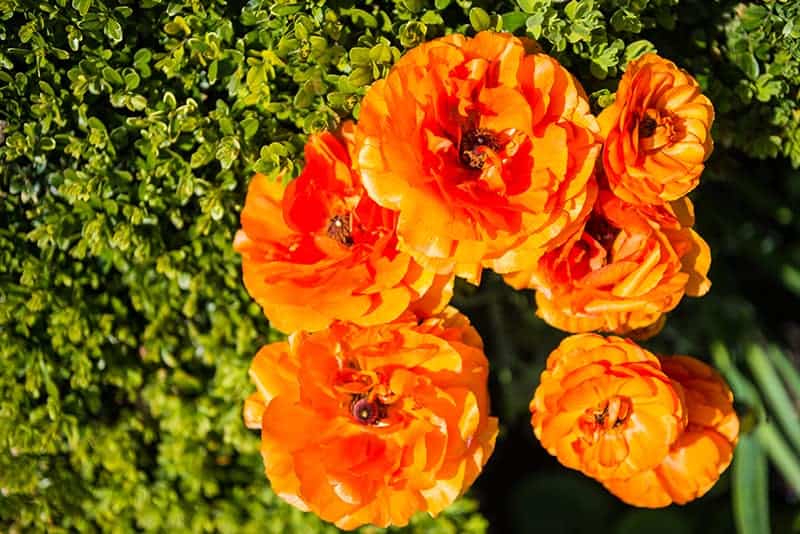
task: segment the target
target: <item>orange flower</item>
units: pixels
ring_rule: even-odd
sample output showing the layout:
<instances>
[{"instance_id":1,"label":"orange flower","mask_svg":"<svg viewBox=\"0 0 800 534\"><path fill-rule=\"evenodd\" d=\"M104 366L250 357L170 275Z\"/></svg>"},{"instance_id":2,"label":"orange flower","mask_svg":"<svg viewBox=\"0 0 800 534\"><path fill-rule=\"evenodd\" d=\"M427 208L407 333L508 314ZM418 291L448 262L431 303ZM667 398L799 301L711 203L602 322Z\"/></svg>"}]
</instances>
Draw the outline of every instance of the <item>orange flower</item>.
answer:
<instances>
[{"instance_id":1,"label":"orange flower","mask_svg":"<svg viewBox=\"0 0 800 534\"><path fill-rule=\"evenodd\" d=\"M683 504L700 497L710 490L731 461L739 430L739 422L732 405L733 395L722 377L706 364L688 356L660 357L663 370L670 378L681 385L685 393L686 408L688 413L688 424L683 434L673 445L670 452L660 465L655 468L636 475L626 480L613 479L604 481L605 486L622 500L632 505L653 508L666 506L672 503Z\"/></svg>"},{"instance_id":2,"label":"orange flower","mask_svg":"<svg viewBox=\"0 0 800 534\"><path fill-rule=\"evenodd\" d=\"M405 525L413 513L423 510L435 516L472 485L493 450L497 431L497 419L489 416L487 385L488 366L479 336L464 316L449 307L443 314L419 322L411 313L393 323L366 328L340 322L321 332L292 334L287 342L264 346L255 358L249 373L259 389L245 403L244 415L247 426L261 429L264 466L274 492L301 510L310 510L341 528L352 529L368 523L380 526Z\"/></svg>"},{"instance_id":3,"label":"orange flower","mask_svg":"<svg viewBox=\"0 0 800 534\"><path fill-rule=\"evenodd\" d=\"M709 290L710 283L706 276L710 265L710 250L700 236L691 229L694 220L692 203L685 198L663 206L635 207L624 202L608 191L601 191L594 209L583 229L560 247L544 255L532 271L516 273L506 276L506 281L516 288L531 287L536 288L537 314L552 326L571 332L599 330L622 334L637 333L640 338L656 334L663 324L663 314L675 308L684 295L701 296Z\"/></svg>"},{"instance_id":4,"label":"orange flower","mask_svg":"<svg viewBox=\"0 0 800 534\"><path fill-rule=\"evenodd\" d=\"M301 329L311 331L325 328L334 320L347 320L363 325L379 324L398 318L411 304L418 313L428 313L443 309L452 294L452 276L438 275L423 268L407 254L398 252L395 230L397 213L380 207L368 197L351 168L347 147L350 143L352 126L348 124L344 129L343 140L330 133L312 136L305 148L306 167L300 176L285 187L259 173L252 179L241 218L243 228L236 235L234 246L242 255L244 282L249 293L263 309L274 328L287 332Z\"/></svg>"},{"instance_id":5,"label":"orange flower","mask_svg":"<svg viewBox=\"0 0 800 534\"><path fill-rule=\"evenodd\" d=\"M605 141L603 152L603 164L610 186L618 196L631 203L644 204L655 204L678 199L696 187L701 173L713 147L710 130L714 117L714 109L709 99L702 94L699 85L693 77L673 63L654 54L647 54L628 65L617 90L616 101L598 116Z\"/></svg>"},{"instance_id":6,"label":"orange flower","mask_svg":"<svg viewBox=\"0 0 800 534\"><path fill-rule=\"evenodd\" d=\"M423 265L442 273L453 272L477 283L483 265L501 272L520 270L533 263L542 250L560 243L589 212L593 196L592 170L599 153L599 128L580 85L554 58L532 51L535 45L506 33L481 32L472 39L455 34L423 44L408 53L396 64L385 79L375 82L363 99L356 135L356 159L365 187L379 205L399 211L398 234L401 246Z\"/></svg>"},{"instance_id":7,"label":"orange flower","mask_svg":"<svg viewBox=\"0 0 800 534\"><path fill-rule=\"evenodd\" d=\"M599 479L626 478L659 465L686 425L680 387L675 387L660 368L657 358L631 341L615 337L604 338L595 334L581 334L566 338L550 356L530 406L532 414L531 424L543 447L564 465Z\"/></svg>"}]
</instances>

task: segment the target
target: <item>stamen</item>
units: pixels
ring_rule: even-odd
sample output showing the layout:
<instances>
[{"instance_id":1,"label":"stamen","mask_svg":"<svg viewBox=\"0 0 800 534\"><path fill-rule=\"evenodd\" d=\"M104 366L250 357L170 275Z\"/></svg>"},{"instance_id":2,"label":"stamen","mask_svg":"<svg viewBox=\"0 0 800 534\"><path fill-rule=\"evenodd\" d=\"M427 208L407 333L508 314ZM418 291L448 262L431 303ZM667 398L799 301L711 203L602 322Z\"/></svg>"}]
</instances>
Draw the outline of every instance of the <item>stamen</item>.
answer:
<instances>
[{"instance_id":1,"label":"stamen","mask_svg":"<svg viewBox=\"0 0 800 534\"><path fill-rule=\"evenodd\" d=\"M471 169L478 170L483 168L486 158L486 153L478 148L483 147L496 151L503 147L496 133L487 129L475 128L466 131L463 135L459 147L459 154L461 163Z\"/></svg>"},{"instance_id":2,"label":"stamen","mask_svg":"<svg viewBox=\"0 0 800 534\"><path fill-rule=\"evenodd\" d=\"M607 219L597 214L592 214L586 224L585 232L595 239L609 254L620 231L620 230L609 223Z\"/></svg>"},{"instance_id":3,"label":"stamen","mask_svg":"<svg viewBox=\"0 0 800 534\"><path fill-rule=\"evenodd\" d=\"M370 398L355 396L351 404L351 412L354 418L359 422L365 425L373 425L379 422L382 418L386 416L386 409L377 401L372 401L368 399Z\"/></svg>"},{"instance_id":4,"label":"stamen","mask_svg":"<svg viewBox=\"0 0 800 534\"><path fill-rule=\"evenodd\" d=\"M350 222L348 216L338 215L334 215L330 220L327 229L327 235L341 244L349 247L353 245L353 240L351 232Z\"/></svg>"},{"instance_id":5,"label":"stamen","mask_svg":"<svg viewBox=\"0 0 800 534\"><path fill-rule=\"evenodd\" d=\"M649 116L645 116L639 123L639 138L648 138L653 136L658 125L657 121Z\"/></svg>"},{"instance_id":6,"label":"stamen","mask_svg":"<svg viewBox=\"0 0 800 534\"><path fill-rule=\"evenodd\" d=\"M608 404L606 404L603 409L599 412L595 411L593 415L596 424L600 426L604 426L608 415Z\"/></svg>"},{"instance_id":7,"label":"stamen","mask_svg":"<svg viewBox=\"0 0 800 534\"><path fill-rule=\"evenodd\" d=\"M580 427L589 440L594 441L598 439L599 433L609 430L617 428L625 424L632 413L632 405L630 399L626 397L615 396L593 408L587 409L580 421Z\"/></svg>"}]
</instances>

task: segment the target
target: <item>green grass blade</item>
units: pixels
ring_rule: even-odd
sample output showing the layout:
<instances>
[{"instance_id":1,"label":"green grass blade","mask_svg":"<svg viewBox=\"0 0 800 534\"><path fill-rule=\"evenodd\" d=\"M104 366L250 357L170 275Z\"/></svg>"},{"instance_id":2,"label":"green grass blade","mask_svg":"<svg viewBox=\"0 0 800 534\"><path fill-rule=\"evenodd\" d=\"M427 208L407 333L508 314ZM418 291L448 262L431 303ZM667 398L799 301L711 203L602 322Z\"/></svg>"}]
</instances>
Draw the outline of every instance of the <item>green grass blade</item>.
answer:
<instances>
[{"instance_id":1,"label":"green grass blade","mask_svg":"<svg viewBox=\"0 0 800 534\"><path fill-rule=\"evenodd\" d=\"M796 453L795 455L773 423L764 423L757 428L756 435L759 443L779 472L796 493L800 494L800 459Z\"/></svg>"},{"instance_id":2,"label":"green grass blade","mask_svg":"<svg viewBox=\"0 0 800 534\"><path fill-rule=\"evenodd\" d=\"M763 417L764 411L763 403L756 388L738 369L733 362L729 352L723 343L716 341L711 344L711 353L713 361L717 369L721 372L728 382L734 393L735 399L738 402L746 405L756 412L759 419Z\"/></svg>"},{"instance_id":3,"label":"green grass blade","mask_svg":"<svg viewBox=\"0 0 800 534\"><path fill-rule=\"evenodd\" d=\"M758 345L751 345L747 350L746 359L754 378L766 400L771 412L780 423L783 429L795 448L796 452L800 452L800 416L781 379L765 352Z\"/></svg>"},{"instance_id":4,"label":"green grass blade","mask_svg":"<svg viewBox=\"0 0 800 534\"><path fill-rule=\"evenodd\" d=\"M734 517L738 534L769 534L770 529L769 522L768 473L767 458L754 434L742 434L740 438L734 457L732 471L732 493Z\"/></svg>"},{"instance_id":5,"label":"green grass blade","mask_svg":"<svg viewBox=\"0 0 800 534\"><path fill-rule=\"evenodd\" d=\"M768 356L786 383L795 399L800 403L800 371L778 347L774 346L770 346L767 351Z\"/></svg>"}]
</instances>

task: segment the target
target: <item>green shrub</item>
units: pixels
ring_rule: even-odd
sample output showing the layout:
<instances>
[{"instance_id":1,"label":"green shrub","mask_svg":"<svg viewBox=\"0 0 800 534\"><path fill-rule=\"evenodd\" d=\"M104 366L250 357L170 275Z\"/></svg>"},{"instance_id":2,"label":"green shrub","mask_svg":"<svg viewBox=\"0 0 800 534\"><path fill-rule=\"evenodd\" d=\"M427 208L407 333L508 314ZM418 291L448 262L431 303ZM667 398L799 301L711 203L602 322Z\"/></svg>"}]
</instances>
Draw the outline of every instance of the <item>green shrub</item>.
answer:
<instances>
[{"instance_id":1,"label":"green shrub","mask_svg":"<svg viewBox=\"0 0 800 534\"><path fill-rule=\"evenodd\" d=\"M719 0L575 0L571 1L369 0L0 0L0 527L10 532L111 531L334 532L333 528L280 502L268 489L258 453L258 439L241 423L241 403L252 389L245 372L257 347L276 337L242 289L238 258L230 248L251 172L298 174L305 137L357 114L361 95L407 48L448 32L504 29L535 38L582 79L598 108L608 103L625 61L654 48L695 74L717 106L717 150L696 198L700 228L713 247L715 291L703 301L684 303L656 345L665 350L707 355L709 343L769 339L797 347L800 325L780 310L800 305L800 225L794 207L800 205L800 176L787 165L800 166L800 4L795 2L737 3ZM529 297L509 292L490 276L481 291L493 297L480 301L474 290L463 286L456 301L477 321L489 343L497 408L508 427L524 425L526 407L544 358L559 337L532 317ZM484 532L487 523L472 500L463 499L436 521L420 516L407 532ZM487 511L496 489L479 487ZM773 521L789 517L779 507ZM789 158L759 163L752 158Z\"/></svg>"}]
</instances>

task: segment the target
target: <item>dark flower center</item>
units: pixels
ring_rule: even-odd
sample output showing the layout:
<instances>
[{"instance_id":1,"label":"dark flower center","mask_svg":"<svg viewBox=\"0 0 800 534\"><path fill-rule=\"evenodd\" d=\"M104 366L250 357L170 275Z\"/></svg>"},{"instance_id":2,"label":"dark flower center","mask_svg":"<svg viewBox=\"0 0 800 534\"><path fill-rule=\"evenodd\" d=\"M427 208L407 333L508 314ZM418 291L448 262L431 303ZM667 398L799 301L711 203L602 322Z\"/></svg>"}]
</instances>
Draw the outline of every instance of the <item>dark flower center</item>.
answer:
<instances>
[{"instance_id":1,"label":"dark flower center","mask_svg":"<svg viewBox=\"0 0 800 534\"><path fill-rule=\"evenodd\" d=\"M616 429L625 425L633 413L633 404L630 398L622 396L612 396L614 397L600 403L596 407L588 408L579 420L579 427L582 431L586 440L592 443L596 443L601 437L603 433Z\"/></svg>"},{"instance_id":2,"label":"dark flower center","mask_svg":"<svg viewBox=\"0 0 800 534\"><path fill-rule=\"evenodd\" d=\"M461 163L468 168L476 170L482 169L484 165L486 157L485 151L479 149L481 146L496 151L503 147L497 134L491 130L479 128L473 128L463 133L459 147L459 155Z\"/></svg>"},{"instance_id":3,"label":"dark flower center","mask_svg":"<svg viewBox=\"0 0 800 534\"><path fill-rule=\"evenodd\" d=\"M609 223L605 218L593 213L590 217L586 224L585 231L603 247L609 254L613 245L620 230Z\"/></svg>"},{"instance_id":4,"label":"dark flower center","mask_svg":"<svg viewBox=\"0 0 800 534\"><path fill-rule=\"evenodd\" d=\"M351 404L351 413L356 420L362 424L367 425L373 425L377 423L386 416L386 406L376 400L371 402L367 397L355 396Z\"/></svg>"},{"instance_id":5,"label":"dark flower center","mask_svg":"<svg viewBox=\"0 0 800 534\"><path fill-rule=\"evenodd\" d=\"M639 126L639 138L648 138L653 136L658 125L657 121L650 116L646 116L640 121Z\"/></svg>"},{"instance_id":6,"label":"dark flower center","mask_svg":"<svg viewBox=\"0 0 800 534\"><path fill-rule=\"evenodd\" d=\"M603 404L602 409L596 411L592 414L596 425L602 428L616 428L624 424L631 414L632 406L630 400L624 397L616 396Z\"/></svg>"},{"instance_id":7,"label":"dark flower center","mask_svg":"<svg viewBox=\"0 0 800 534\"><path fill-rule=\"evenodd\" d=\"M347 216L339 215L335 215L330 220L327 227L327 235L341 244L349 247L354 244L351 232L350 221Z\"/></svg>"}]
</instances>

